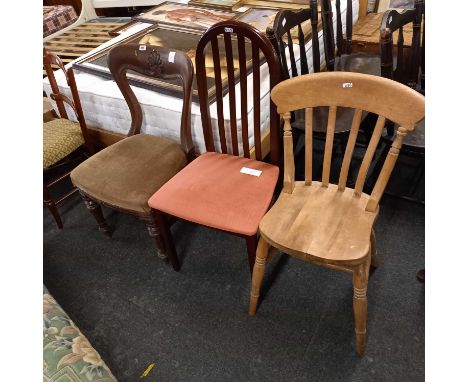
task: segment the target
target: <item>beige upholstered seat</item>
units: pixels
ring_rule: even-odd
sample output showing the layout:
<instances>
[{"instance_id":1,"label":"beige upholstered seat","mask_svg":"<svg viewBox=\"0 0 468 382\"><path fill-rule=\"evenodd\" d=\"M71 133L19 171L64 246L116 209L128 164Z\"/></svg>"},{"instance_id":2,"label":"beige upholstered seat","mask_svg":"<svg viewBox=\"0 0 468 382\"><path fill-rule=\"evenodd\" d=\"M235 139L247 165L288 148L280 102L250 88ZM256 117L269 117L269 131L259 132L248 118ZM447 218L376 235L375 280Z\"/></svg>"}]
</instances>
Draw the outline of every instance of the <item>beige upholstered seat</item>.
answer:
<instances>
[{"instance_id":1,"label":"beige upholstered seat","mask_svg":"<svg viewBox=\"0 0 468 382\"><path fill-rule=\"evenodd\" d=\"M170 140L150 135L139 134L124 139L101 151L78 166L71 173L72 182L82 191L107 204L128 210L142 212L149 212L150 208L147 202L150 196L174 175L184 167L187 162L186 155L178 143Z\"/></svg>"},{"instance_id":2,"label":"beige upholstered seat","mask_svg":"<svg viewBox=\"0 0 468 382\"><path fill-rule=\"evenodd\" d=\"M54 119L43 124L43 169L50 167L70 154L84 144L83 136L79 124L64 118Z\"/></svg>"}]
</instances>

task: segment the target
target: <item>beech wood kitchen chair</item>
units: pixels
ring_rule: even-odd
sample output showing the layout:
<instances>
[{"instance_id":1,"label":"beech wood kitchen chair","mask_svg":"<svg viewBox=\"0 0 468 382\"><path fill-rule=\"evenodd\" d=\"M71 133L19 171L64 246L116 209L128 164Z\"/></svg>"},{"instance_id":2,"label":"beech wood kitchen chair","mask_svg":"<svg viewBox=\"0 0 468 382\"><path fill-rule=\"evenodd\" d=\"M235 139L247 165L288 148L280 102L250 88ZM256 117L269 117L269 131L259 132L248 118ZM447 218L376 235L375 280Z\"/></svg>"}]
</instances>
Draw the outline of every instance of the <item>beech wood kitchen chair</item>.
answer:
<instances>
[{"instance_id":1,"label":"beech wood kitchen chair","mask_svg":"<svg viewBox=\"0 0 468 382\"><path fill-rule=\"evenodd\" d=\"M50 189L68 179L72 168L94 153L94 147L89 137L80 101L72 68L65 69L61 58L43 49L43 65L51 87L50 98L56 102L60 118L48 118L43 124L43 175L44 179L43 188L43 201L51 213L59 229L63 229L63 223L57 207L78 190L74 188L57 198L52 197ZM60 91L54 73L54 66L63 72L72 95L72 99ZM64 104L67 104L74 113L78 122L70 121Z\"/></svg>"},{"instance_id":2,"label":"beech wood kitchen chair","mask_svg":"<svg viewBox=\"0 0 468 382\"><path fill-rule=\"evenodd\" d=\"M274 247L291 256L319 265L352 273L354 293L353 301L356 338L356 350L359 355L364 355L366 338L367 288L370 265L378 266L373 226L379 210L379 203L396 161L405 136L413 131L418 122L424 118L424 97L417 92L397 82L385 78L358 73L340 72L327 72L301 76L281 82L272 91L272 98L285 122L284 129L284 185L278 200L262 219L259 227L260 236L253 275L249 311L250 316L256 312L260 288L270 247ZM337 107L348 107L356 109L342 165L338 184L331 184L329 180L332 143ZM346 180L363 110L377 114L378 118L368 147L361 164L354 189L346 187ZM397 134L374 187L370 195L363 193L364 182L387 117L398 125ZM320 181L312 179L311 161L314 109L322 106L329 106L329 114L322 177ZM291 134L290 113L300 108L306 108L306 165L305 181L295 181L293 147Z\"/></svg>"},{"instance_id":3,"label":"beech wood kitchen chair","mask_svg":"<svg viewBox=\"0 0 468 382\"><path fill-rule=\"evenodd\" d=\"M207 152L198 157L156 192L148 202L158 216L168 247L176 259L176 253L171 234L166 222L167 216L171 216L246 238L250 272L253 267L257 242L257 234L259 221L270 206L279 175L279 118L274 104L267 97L266 108L261 107L261 66L265 61L269 79L269 89L273 88L280 80L279 62L268 39L254 27L238 21L229 20L215 24L204 33L196 48L196 72L204 137ZM214 65L214 78L216 86L216 108L217 126L213 126L211 114L215 109L210 107L207 89L207 66L205 61L212 58ZM262 146L261 122L269 117L269 155ZM230 123L226 126L223 104L222 66L228 88L227 103ZM252 132L255 151L254 158L250 157L249 132ZM261 172L258 176L242 173L243 168ZM247 74L252 71L252 86L248 86ZM248 120L249 107L253 109L253 121ZM251 53L252 66L247 67L247 56ZM238 134L238 117L243 131ZM239 83L236 87L236 73L239 73ZM214 140L219 136L219 144Z\"/></svg>"},{"instance_id":4,"label":"beech wood kitchen chair","mask_svg":"<svg viewBox=\"0 0 468 382\"><path fill-rule=\"evenodd\" d=\"M110 71L129 107L132 119L128 137L104 149L73 170L71 174L72 181L80 191L86 206L96 219L100 231L110 237L111 230L103 216L101 204L119 211L137 216L145 222L150 236L155 240L158 256L164 260L169 262L156 218L147 203L149 197L188 163L195 156L191 133L191 105L193 74L193 64L184 52L150 45L129 44L117 46L110 51L108 61ZM182 86L183 101L180 125L180 143L161 137L140 133L143 117L142 108L128 82L127 74L129 70L154 78L171 79L177 80ZM179 269L176 260L172 262L173 267Z\"/></svg>"}]
</instances>

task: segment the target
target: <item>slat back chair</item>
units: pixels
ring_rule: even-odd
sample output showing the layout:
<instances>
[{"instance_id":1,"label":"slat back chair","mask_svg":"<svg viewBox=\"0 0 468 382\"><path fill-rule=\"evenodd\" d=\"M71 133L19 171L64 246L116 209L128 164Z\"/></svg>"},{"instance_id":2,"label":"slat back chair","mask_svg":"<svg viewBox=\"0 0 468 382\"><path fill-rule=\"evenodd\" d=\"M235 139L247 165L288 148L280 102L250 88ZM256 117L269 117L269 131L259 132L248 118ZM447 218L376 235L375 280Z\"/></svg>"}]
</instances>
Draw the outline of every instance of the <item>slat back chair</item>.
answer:
<instances>
[{"instance_id":1,"label":"slat back chair","mask_svg":"<svg viewBox=\"0 0 468 382\"><path fill-rule=\"evenodd\" d=\"M310 9L303 9L298 11L290 10L282 10L277 13L272 28L268 27L266 33L276 52L280 58L282 79L286 79L309 73L309 61L306 52L306 40L309 36L308 29L308 24L310 24L310 38L312 46L312 62L313 72L320 72L321 65L318 29L319 25L318 16L318 4L317 0L310 0ZM299 47L299 58L300 72L298 71L297 60L294 50L295 42ZM286 52L289 54L289 60L287 57ZM306 34L302 30L306 29ZM305 23L305 28L302 27Z\"/></svg>"},{"instance_id":2,"label":"slat back chair","mask_svg":"<svg viewBox=\"0 0 468 382\"><path fill-rule=\"evenodd\" d=\"M405 9L401 14L396 10L389 10L385 12L382 19L380 40L381 54L381 68L382 76L397 81L414 89L424 95L425 91L424 70L424 4L424 0L415 0L413 9ZM425 125L423 120L418 126L414 134L411 134L402 146L402 154L416 159L416 170L415 175L409 183L409 191L401 197L414 201L421 201L414 197L424 172L425 140ZM371 188L376 180L376 175L382 166L385 156L390 148L394 135L394 125L391 121L387 121L387 135L382 137L384 148L367 182L366 188ZM410 24L412 28L411 49L405 49L405 45L409 42L404 40L403 28ZM393 35L398 33L397 44L395 49L393 43Z\"/></svg>"},{"instance_id":3,"label":"slat back chair","mask_svg":"<svg viewBox=\"0 0 468 382\"><path fill-rule=\"evenodd\" d=\"M43 201L51 213L59 229L64 227L57 206L78 190L74 188L57 199L51 197L50 188L68 178L70 173L69 165L75 165L94 153L94 147L89 136L80 101L72 68L66 69L60 58L44 49L43 54L43 66L50 83L51 89L50 98L56 102L60 118L50 120L44 123L44 136L43 140L44 154L44 173L45 180L43 186ZM54 68L62 70L72 94L72 99L60 91L54 72ZM70 107L78 122L70 122L65 104ZM62 171L57 171L60 166L69 169ZM50 178L49 175L53 170L54 174Z\"/></svg>"},{"instance_id":4,"label":"slat back chair","mask_svg":"<svg viewBox=\"0 0 468 382\"><path fill-rule=\"evenodd\" d=\"M387 10L382 18L380 42L381 50L381 72L382 76L392 79L409 86L414 89L419 89L424 95L424 89L425 85L424 80L425 63L424 58L424 27L423 23L424 11L424 0L414 0L414 9L408 9L400 13L396 10ZM412 38L409 58L404 56L404 37L403 28L410 23L412 24ZM398 31L396 50L396 65L394 65L394 41L393 34Z\"/></svg>"},{"instance_id":5,"label":"slat back chair","mask_svg":"<svg viewBox=\"0 0 468 382\"><path fill-rule=\"evenodd\" d=\"M189 57L182 51L144 44L127 44L114 47L110 52L108 58L108 66L129 107L132 119L127 138L107 147L77 167L71 174L72 181L79 189L86 206L96 220L100 231L110 237L112 232L103 215L101 205L136 216L145 222L149 235L155 242L158 256L165 261L170 261L160 235L160 228L155 217L147 203L149 197L178 172L194 157L194 147L191 134L191 119L193 66ZM128 82L128 71L132 71L156 79L175 79L182 88L182 103L181 120L173 122L180 130L180 142L148 134L140 134L143 117L142 108ZM177 261L172 261L172 266L178 270Z\"/></svg>"},{"instance_id":6,"label":"slat back chair","mask_svg":"<svg viewBox=\"0 0 468 382\"><path fill-rule=\"evenodd\" d=\"M335 57L339 57L343 54L350 54L351 52L352 33L353 27L352 18L353 20L352 0L346 0L347 5L345 18L346 22L344 30L341 12L341 0L335 0L335 12L333 10L331 0L321 0L321 12L324 34L325 54L326 66L328 71L333 71L335 68ZM333 17L335 13L336 16L336 36L334 30Z\"/></svg>"},{"instance_id":7,"label":"slat back chair","mask_svg":"<svg viewBox=\"0 0 468 382\"><path fill-rule=\"evenodd\" d=\"M269 72L269 90L280 81L280 69L278 59L268 39L254 27L238 21L229 20L215 24L206 31L198 43L195 62L204 138L207 152L198 157L154 194L148 202L159 218L168 248L176 259L176 251L170 231L167 227L166 217L171 216L242 237L246 242L250 272L253 268L257 239L258 224L270 206L279 175L280 148L279 117L272 99L267 99L268 110L261 112L261 85L266 86L261 77L264 69ZM213 126L207 87L206 66L206 59L211 53L214 64L214 80L216 87L216 111L217 125ZM269 115L269 157L262 146L261 122ZM253 129L255 156L251 158L249 140L249 129ZM243 168L259 170L258 176L246 175ZM216 132L220 139L220 145L215 145L214 138ZM229 108L223 108L223 97L227 98ZM249 113L253 114L253 126L249 125ZM249 110L248 96L252 99L252 110ZM246 65L251 52L251 69ZM223 93L223 84L227 84L228 94ZM237 134L238 117L242 132ZM225 126L226 117L230 120L227 130ZM222 75L222 66L224 66L224 79Z\"/></svg>"},{"instance_id":8,"label":"slat back chair","mask_svg":"<svg viewBox=\"0 0 468 382\"><path fill-rule=\"evenodd\" d=\"M200 109L206 150L210 152L216 151L213 134L213 130L207 86L207 78L205 62L206 54L212 54L215 75L217 131L219 135L222 154L240 155L237 124L236 77L239 76L240 90L241 145L244 158L250 158L248 112L248 98L251 90L253 99L253 130L255 153L255 159L261 162L267 153L262 152L260 85L261 78L260 67L266 60L268 66L270 90L280 81L278 60L271 48L271 44L263 34L256 29L238 21L229 20L212 27L204 34L197 45L196 56L197 80L200 103ZM277 165L279 161L279 143L280 139L279 120L275 106L270 100L268 113L270 121L270 162ZM224 115L223 100L223 84L227 81L228 88L229 115ZM222 78L220 52L222 48L225 53L225 59L227 70L227 78ZM249 71L247 67L248 45L251 45L251 67ZM230 123L230 137L226 136L225 117L229 117ZM253 79L252 89L248 88L247 77L251 69ZM234 62L235 58L238 63L238 69ZM231 143L228 150L229 138Z\"/></svg>"},{"instance_id":9,"label":"slat back chair","mask_svg":"<svg viewBox=\"0 0 468 382\"><path fill-rule=\"evenodd\" d=\"M367 298L366 294L370 263L376 265L375 240L372 227L377 216L379 203L396 161L405 136L413 131L417 123L424 118L424 97L408 87L386 78L357 73L339 72L308 74L284 81L272 89L272 97L284 121L284 182L283 191L274 205L260 222L260 238L252 281L251 299L249 313L255 314L269 246L273 246L290 255L306 261L335 269L348 271L353 273L356 350L361 356L364 352L365 342ZM354 118L343 161L338 184L330 184L330 162L337 107L346 107L354 109ZM354 189L346 187L346 180L363 110L378 114L378 119L361 164ZM387 156L377 181L370 195L363 193L363 185L387 117L398 125L397 136ZM299 108L306 108L306 170L304 182L295 182L293 148L291 133L290 113ZM313 179L311 168L312 153L313 115L315 108L329 106L329 113L322 176L320 180Z\"/></svg>"}]
</instances>

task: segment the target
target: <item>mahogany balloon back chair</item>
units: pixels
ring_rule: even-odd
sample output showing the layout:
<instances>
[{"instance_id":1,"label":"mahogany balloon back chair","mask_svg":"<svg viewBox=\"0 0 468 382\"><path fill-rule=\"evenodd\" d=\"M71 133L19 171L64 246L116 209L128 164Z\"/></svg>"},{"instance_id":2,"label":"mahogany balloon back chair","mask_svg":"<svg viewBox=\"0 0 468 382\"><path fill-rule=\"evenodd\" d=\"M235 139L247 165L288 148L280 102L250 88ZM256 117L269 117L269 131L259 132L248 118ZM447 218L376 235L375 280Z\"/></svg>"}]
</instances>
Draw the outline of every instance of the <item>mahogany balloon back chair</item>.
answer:
<instances>
[{"instance_id":1,"label":"mahogany balloon back chair","mask_svg":"<svg viewBox=\"0 0 468 382\"><path fill-rule=\"evenodd\" d=\"M65 69L61 58L43 49L43 65L51 87L50 98L56 102L60 118L55 118L43 123L43 168L44 172L43 199L45 204L53 216L59 229L63 229L63 223L57 207L61 203L79 190L73 188L67 193L56 199L51 196L50 189L68 178L72 168L94 153L94 148L89 136L80 101L72 68ZM72 99L60 91L54 72L54 67L62 71L72 94ZM78 122L70 121L65 105L69 105L69 109L74 113Z\"/></svg>"},{"instance_id":2,"label":"mahogany balloon back chair","mask_svg":"<svg viewBox=\"0 0 468 382\"><path fill-rule=\"evenodd\" d=\"M194 152L191 134L191 105L193 74L193 64L184 52L150 45L130 44L113 47L109 54L108 66L129 107L132 119L128 137L104 149L73 170L71 177L73 182L79 190L87 207L96 219L100 231L111 237L111 230L103 216L101 204L119 211L137 216L145 222L150 236L155 240L158 256L166 261L170 260L167 256L156 219L147 203L149 197L167 181L185 166L192 157ZM154 78L172 79L181 84L183 100L180 123L173 121L180 126L180 143L161 137L140 133L143 117L142 108L128 82L127 74L129 70ZM177 269L177 264L171 263Z\"/></svg>"},{"instance_id":3,"label":"mahogany balloon back chair","mask_svg":"<svg viewBox=\"0 0 468 382\"><path fill-rule=\"evenodd\" d=\"M327 72L306 75L283 81L272 90L272 98L285 122L284 129L284 186L279 198L260 223L260 237L253 274L249 314L255 314L269 246L274 247L287 254L312 263L335 269L351 272L353 276L356 349L361 356L365 350L367 300L366 295L370 264L377 265L373 227L378 212L380 200L398 156L404 137L415 129L416 124L424 118L424 97L408 87L388 79L359 73L339 72ZM341 106L355 109L354 117L342 165L338 184L331 184L329 180L332 142L337 110ZM362 161L354 189L345 186L363 109L376 114L378 118L368 147ZM400 126L376 183L370 195L363 193L363 185L384 126L386 117ZM290 113L300 108L306 108L306 164L305 181L295 181L293 151L290 120ZM313 180L311 168L312 137L314 129L312 117L316 107L329 107L327 132L321 181Z\"/></svg>"},{"instance_id":4,"label":"mahogany balloon back chair","mask_svg":"<svg viewBox=\"0 0 468 382\"><path fill-rule=\"evenodd\" d=\"M197 158L156 192L148 202L158 215L170 250L176 255L170 231L164 223L167 215L240 236L246 239L250 270L254 266L258 224L270 205L277 182L280 146L279 119L268 92L262 95L262 86L270 90L279 82L280 72L278 60L268 39L253 27L244 23L230 20L215 24L205 32L198 44L196 52L196 72L204 137L207 152ZM207 85L209 77L214 78L216 93L216 104L210 103ZM261 124L269 120L269 125L262 133ZM223 81L227 85L228 95L223 90ZM269 131L269 139L261 141ZM252 172L256 175L251 175L242 172ZM269 144L269 155L266 149ZM229 117L229 123L224 122ZM211 66L212 72L207 71Z\"/></svg>"}]
</instances>

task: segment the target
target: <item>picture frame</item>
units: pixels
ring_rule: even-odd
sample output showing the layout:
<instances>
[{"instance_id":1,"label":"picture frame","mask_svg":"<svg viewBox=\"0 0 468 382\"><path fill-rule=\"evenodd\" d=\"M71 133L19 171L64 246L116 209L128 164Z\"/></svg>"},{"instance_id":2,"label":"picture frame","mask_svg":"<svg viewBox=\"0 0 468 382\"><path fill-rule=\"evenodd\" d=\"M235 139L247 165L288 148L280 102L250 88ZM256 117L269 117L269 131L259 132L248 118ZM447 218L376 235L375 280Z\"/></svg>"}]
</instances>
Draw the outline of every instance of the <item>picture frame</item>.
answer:
<instances>
[{"instance_id":1,"label":"picture frame","mask_svg":"<svg viewBox=\"0 0 468 382\"><path fill-rule=\"evenodd\" d=\"M193 6L205 7L224 10L227 11L235 11L242 6L243 0L189 0L188 5Z\"/></svg>"},{"instance_id":2,"label":"picture frame","mask_svg":"<svg viewBox=\"0 0 468 382\"><path fill-rule=\"evenodd\" d=\"M261 7L253 7L238 15L235 19L237 21L241 21L253 26L263 33L267 33L266 32L267 27L273 27L274 21L276 14L281 10L277 8Z\"/></svg>"},{"instance_id":3,"label":"picture frame","mask_svg":"<svg viewBox=\"0 0 468 382\"><path fill-rule=\"evenodd\" d=\"M217 22L234 18L237 14L236 12L224 10L178 3L166 1L161 4L131 18L136 21L161 25L165 25L197 31L204 31Z\"/></svg>"},{"instance_id":4,"label":"picture frame","mask_svg":"<svg viewBox=\"0 0 468 382\"><path fill-rule=\"evenodd\" d=\"M74 62L73 66L74 70L82 71L109 79L113 79L107 65L107 60L108 54L113 47L122 44L128 44L135 43L144 44L148 43L152 45L159 46L170 47L185 52L193 61L195 71L195 54L197 45L201 36L200 32L194 31L163 25L155 25L147 28L109 46L94 54L78 60ZM147 89L174 96L182 96L182 88L177 80L167 80L150 78L134 72L129 71L127 75L130 84ZM209 51L206 60L206 69L208 85L208 99L211 104L216 98L216 89L212 59ZM227 69L222 63L221 68L223 95L228 92ZM247 74L251 73L252 62L251 53L251 49L246 48L247 56ZM192 98L195 103L199 103L197 83L194 79ZM240 74L239 63L234 60L235 75L237 84ZM225 55L224 46L219 44L221 61ZM233 51L235 57L237 44L233 43Z\"/></svg>"},{"instance_id":5,"label":"picture frame","mask_svg":"<svg viewBox=\"0 0 468 382\"><path fill-rule=\"evenodd\" d=\"M262 8L285 9L289 9L296 10L300 9L309 8L310 4L309 5L309 0L242 0L242 6L250 6L251 8L255 7Z\"/></svg>"}]
</instances>

